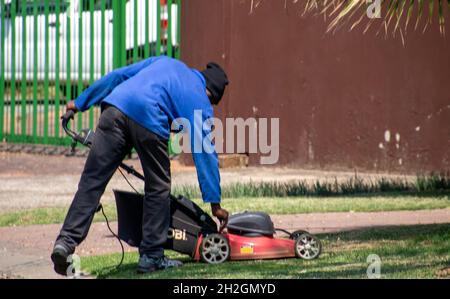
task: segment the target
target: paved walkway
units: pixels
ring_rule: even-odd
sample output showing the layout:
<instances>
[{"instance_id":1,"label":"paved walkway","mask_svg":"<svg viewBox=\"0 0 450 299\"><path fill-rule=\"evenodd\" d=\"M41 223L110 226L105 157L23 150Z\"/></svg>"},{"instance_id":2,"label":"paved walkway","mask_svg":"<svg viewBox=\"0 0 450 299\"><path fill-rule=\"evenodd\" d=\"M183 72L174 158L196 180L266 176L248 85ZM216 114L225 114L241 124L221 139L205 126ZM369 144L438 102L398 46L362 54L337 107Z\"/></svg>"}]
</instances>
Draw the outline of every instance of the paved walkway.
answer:
<instances>
[{"instance_id":1,"label":"paved walkway","mask_svg":"<svg viewBox=\"0 0 450 299\"><path fill-rule=\"evenodd\" d=\"M16 277L31 278L61 278L53 273L49 256L54 243L54 239L61 225L42 225L40 226L14 227L0 228L0 278ZM450 208L441 210L364 213L319 213L295 215L277 215L272 217L276 227L291 230L304 229L314 233L333 232L381 226L450 223ZM116 239L112 237L104 223L94 224L86 241L79 247L77 252L80 256L105 254L107 253L120 252L120 247ZM132 251L136 249L127 247L126 251ZM116 228L117 224L113 222L112 227Z\"/></svg>"},{"instance_id":2,"label":"paved walkway","mask_svg":"<svg viewBox=\"0 0 450 299\"><path fill-rule=\"evenodd\" d=\"M85 158L57 156L44 156L24 154L15 154L0 152L0 211L3 212L42 207L51 207L58 206L67 207L71 202L76 191L80 175L84 166ZM221 169L221 186L237 182L248 182L273 181L284 182L292 180L304 180L308 182L322 181L347 180L356 174L352 171L322 171L305 169L249 167L240 169ZM195 168L183 166L172 160L172 186L191 185L198 185ZM102 200L104 202L114 202L112 189L125 190L131 190L120 174L116 173L107 188ZM358 173L359 177L366 179L376 179L381 177L404 178L413 180L416 176L406 176L382 173ZM143 190L143 183L129 175L130 180L137 189ZM142 172L138 160L126 161Z\"/></svg>"}]
</instances>

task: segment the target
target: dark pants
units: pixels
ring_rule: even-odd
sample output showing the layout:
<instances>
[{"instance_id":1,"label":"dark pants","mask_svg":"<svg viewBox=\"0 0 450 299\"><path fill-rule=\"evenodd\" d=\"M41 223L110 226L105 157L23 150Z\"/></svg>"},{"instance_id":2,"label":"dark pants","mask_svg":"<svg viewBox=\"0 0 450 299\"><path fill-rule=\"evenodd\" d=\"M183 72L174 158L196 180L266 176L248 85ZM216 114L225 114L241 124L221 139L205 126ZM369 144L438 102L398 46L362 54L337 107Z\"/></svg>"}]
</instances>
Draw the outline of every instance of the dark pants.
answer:
<instances>
[{"instance_id":1,"label":"dark pants","mask_svg":"<svg viewBox=\"0 0 450 299\"><path fill-rule=\"evenodd\" d=\"M144 171L145 181L145 191L143 215L143 235L139 250L141 254L145 254L151 257L163 257L163 245L167 239L170 217L170 191L171 187L170 162L168 155L168 141L159 137L130 119L115 107L106 106L101 116L95 135L94 141L86 162L79 184L78 189L67 215L63 226L56 242L63 245L73 252L78 245L86 238L101 197L109 181L126 155L134 147L138 154Z\"/></svg>"}]
</instances>

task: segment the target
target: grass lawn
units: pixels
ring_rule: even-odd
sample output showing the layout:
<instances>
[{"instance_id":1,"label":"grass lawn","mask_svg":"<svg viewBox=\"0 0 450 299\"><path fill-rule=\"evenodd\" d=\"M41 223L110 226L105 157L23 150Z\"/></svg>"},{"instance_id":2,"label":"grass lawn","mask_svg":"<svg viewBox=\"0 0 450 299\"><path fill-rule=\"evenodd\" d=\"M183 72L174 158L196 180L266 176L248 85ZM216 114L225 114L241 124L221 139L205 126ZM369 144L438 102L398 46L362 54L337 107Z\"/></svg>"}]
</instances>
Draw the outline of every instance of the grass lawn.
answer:
<instances>
[{"instance_id":1,"label":"grass lawn","mask_svg":"<svg viewBox=\"0 0 450 299\"><path fill-rule=\"evenodd\" d=\"M384 196L362 196L340 197L317 197L255 198L236 198L223 200L223 207L227 209L231 212L237 212L247 210L268 212L270 214L296 214L318 212L367 212L388 211L411 210L437 209L450 208L450 195L432 196L390 196L386 195ZM0 227L9 226L62 223L67 212L67 208L57 207L51 208L41 208L8 213L0 214ZM111 220L117 219L115 205L108 203L105 207L105 211ZM198 200L196 200L205 211L209 211L209 206L202 203ZM98 213L94 221L104 221L102 216Z\"/></svg>"},{"instance_id":2,"label":"grass lawn","mask_svg":"<svg viewBox=\"0 0 450 299\"><path fill-rule=\"evenodd\" d=\"M135 273L138 257L137 253L128 253L125 258L124 265L116 271L113 267L120 261L120 254L102 256L82 257L81 263L82 269L100 278L238 278L244 279L255 278L367 278L366 272L368 267L367 257L372 254L376 254L382 259L381 272L382 278L430 278L449 277L450 271L440 271L450 266L450 223L442 225L432 225L401 227L391 227L357 231L334 234L320 235L323 243L324 251L319 259L312 261L293 259L258 261L230 262L220 265L210 265L192 262L190 259L172 252L168 252L169 256L183 260L186 264L181 268L141 276Z\"/></svg>"}]
</instances>

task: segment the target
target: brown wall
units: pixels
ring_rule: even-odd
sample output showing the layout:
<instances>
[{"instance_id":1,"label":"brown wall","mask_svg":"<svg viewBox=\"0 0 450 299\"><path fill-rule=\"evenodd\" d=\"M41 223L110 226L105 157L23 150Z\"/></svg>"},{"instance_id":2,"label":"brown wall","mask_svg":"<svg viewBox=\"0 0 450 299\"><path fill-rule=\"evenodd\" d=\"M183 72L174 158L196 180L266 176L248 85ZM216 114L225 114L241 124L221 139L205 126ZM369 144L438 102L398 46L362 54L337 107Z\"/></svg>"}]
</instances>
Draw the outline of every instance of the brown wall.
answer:
<instances>
[{"instance_id":1,"label":"brown wall","mask_svg":"<svg viewBox=\"0 0 450 299\"><path fill-rule=\"evenodd\" d=\"M201 68L210 60L221 62L228 71L231 83L224 101L216 112L221 117L280 117L280 164L328 169L349 168L412 172L436 170L450 170L450 38L441 36L436 28L432 27L424 34L419 31L407 33L405 47L399 38L376 36L374 29L363 35L360 29L350 32L344 29L334 34L325 34L327 24L322 17L301 16L300 7L288 1L287 9L283 8L285 1L265 0L250 14L250 0L187 0L182 6L182 59L193 67ZM385 133L389 129L392 141L385 142ZM251 161L258 162L257 157L251 157ZM401 141L395 141L398 133ZM448 24L450 18L446 10Z\"/></svg>"}]
</instances>

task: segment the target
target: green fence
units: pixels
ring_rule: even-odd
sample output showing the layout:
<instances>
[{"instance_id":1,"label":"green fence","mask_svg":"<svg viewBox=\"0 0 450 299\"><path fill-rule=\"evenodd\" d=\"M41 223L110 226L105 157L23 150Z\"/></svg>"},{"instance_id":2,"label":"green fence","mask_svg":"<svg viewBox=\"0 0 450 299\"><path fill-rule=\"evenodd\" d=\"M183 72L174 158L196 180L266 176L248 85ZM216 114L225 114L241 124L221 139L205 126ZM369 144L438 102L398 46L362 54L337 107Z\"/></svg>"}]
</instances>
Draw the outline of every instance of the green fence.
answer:
<instances>
[{"instance_id":1,"label":"green fence","mask_svg":"<svg viewBox=\"0 0 450 299\"><path fill-rule=\"evenodd\" d=\"M165 55L179 58L180 14L181 0L44 0L40 1L18 0L0 0L0 43L0 141L6 141L10 143L25 143L62 145L70 143L60 127L60 117L64 112L67 101L74 99L93 82L114 69L152 56ZM90 111L78 115L74 122L75 129L94 128L99 117L99 107L94 107Z\"/></svg>"}]
</instances>

